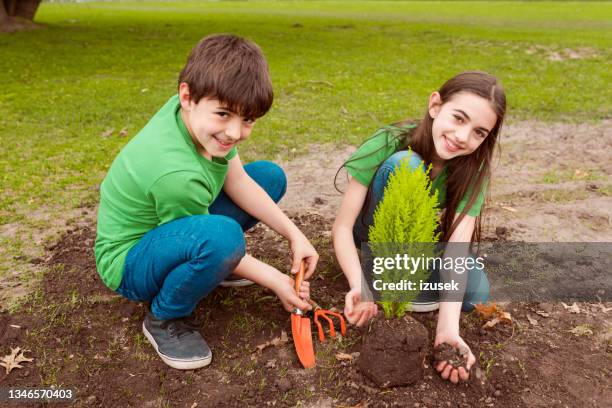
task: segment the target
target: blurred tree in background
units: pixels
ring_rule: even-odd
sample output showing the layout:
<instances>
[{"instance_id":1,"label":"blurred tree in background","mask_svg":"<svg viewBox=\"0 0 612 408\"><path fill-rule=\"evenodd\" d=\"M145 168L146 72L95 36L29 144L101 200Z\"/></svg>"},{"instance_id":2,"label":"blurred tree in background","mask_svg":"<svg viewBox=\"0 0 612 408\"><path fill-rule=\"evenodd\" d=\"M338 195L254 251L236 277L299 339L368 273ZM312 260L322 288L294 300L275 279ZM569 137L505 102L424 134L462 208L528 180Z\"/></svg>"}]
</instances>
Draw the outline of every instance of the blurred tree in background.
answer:
<instances>
[{"instance_id":1,"label":"blurred tree in background","mask_svg":"<svg viewBox=\"0 0 612 408\"><path fill-rule=\"evenodd\" d=\"M33 28L37 26L32 22L35 15L41 0L0 0L0 32L7 32L16 31L22 29Z\"/></svg>"}]
</instances>

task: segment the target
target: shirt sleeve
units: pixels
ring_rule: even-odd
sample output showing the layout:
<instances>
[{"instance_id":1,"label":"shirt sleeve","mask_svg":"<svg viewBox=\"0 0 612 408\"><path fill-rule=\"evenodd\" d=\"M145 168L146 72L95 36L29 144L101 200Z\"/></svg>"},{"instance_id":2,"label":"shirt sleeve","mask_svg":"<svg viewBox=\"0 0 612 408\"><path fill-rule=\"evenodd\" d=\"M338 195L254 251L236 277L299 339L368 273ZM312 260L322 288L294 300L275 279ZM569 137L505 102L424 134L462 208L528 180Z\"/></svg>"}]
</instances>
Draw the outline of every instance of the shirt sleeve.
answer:
<instances>
[{"instance_id":1,"label":"shirt sleeve","mask_svg":"<svg viewBox=\"0 0 612 408\"><path fill-rule=\"evenodd\" d=\"M362 144L349 158L346 162L345 166L349 175L354 178L361 184L367 187L371 182L380 164L386 160L390 155L394 153L398 143L397 138L393 136L392 132L385 128L379 130L371 137Z\"/></svg>"},{"instance_id":2,"label":"shirt sleeve","mask_svg":"<svg viewBox=\"0 0 612 408\"><path fill-rule=\"evenodd\" d=\"M479 216L481 212L481 208L484 202L486 193L488 186L488 180L485 180L482 185L481 189L472 206L467 212L467 216L468 215L475 217ZM473 189L469 188L464 197L457 206L456 213L460 213L464 208L469 200L471 194Z\"/></svg>"},{"instance_id":3,"label":"shirt sleeve","mask_svg":"<svg viewBox=\"0 0 612 408\"><path fill-rule=\"evenodd\" d=\"M176 219L188 216L208 214L208 208L212 201L212 193L210 188L196 172L180 171L167 174L161 177L153 184L149 190L149 194L154 202L157 215L159 219L159 225L163 224Z\"/></svg>"}]
</instances>

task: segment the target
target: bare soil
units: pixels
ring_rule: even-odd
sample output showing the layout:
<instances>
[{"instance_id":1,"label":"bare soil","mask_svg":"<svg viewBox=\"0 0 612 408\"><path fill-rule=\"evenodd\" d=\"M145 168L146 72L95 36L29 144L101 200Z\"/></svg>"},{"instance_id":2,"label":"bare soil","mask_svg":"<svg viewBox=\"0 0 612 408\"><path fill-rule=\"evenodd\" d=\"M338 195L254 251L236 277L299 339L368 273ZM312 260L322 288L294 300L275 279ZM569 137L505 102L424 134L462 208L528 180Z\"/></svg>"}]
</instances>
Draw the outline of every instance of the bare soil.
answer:
<instances>
[{"instance_id":1,"label":"bare soil","mask_svg":"<svg viewBox=\"0 0 612 408\"><path fill-rule=\"evenodd\" d=\"M429 337L422 378L412 385L390 389L379 387L359 372L361 340L369 328L349 328L346 338L315 343L318 367L311 370L301 369L291 343L290 318L272 293L258 286L217 290L200 303L194 315L214 353L212 365L204 369L184 372L171 369L162 362L142 334L143 305L127 301L104 287L96 274L93 253L95 226L90 215L86 215L77 223L71 223L57 242L47 248L45 257L26 260L45 271L39 286L16 313L0 312L0 357L10 353L10 347L23 347L34 360L7 375L0 367L0 387L39 387L52 385L76 390L77 398L71 405L105 407L226 407L241 406L370 407L398 406L411 407L606 407L612 399L610 360L612 339L612 303L579 303L570 308L558 303L507 303L501 306L512 315L512 324L499 324L489 331L482 328L483 322L473 313L461 315L461 332L478 360L469 381L456 386L442 380L432 366L434 356L431 348L437 313L410 314L427 328ZM485 234L488 240L612 242L610 185L612 138L609 121L594 125L571 125L531 123L510 124L504 132L502 156L493 181ZM336 146L312 146L311 153L284 164L289 178L289 189L283 206L318 249L322 259L312 283L312 296L322 307L342 309L347 284L334 258L330 229L340 198L330 181L350 149ZM288 245L265 226L257 226L247 237L249 252L282 270L289 269ZM263 348L258 347L281 337L284 330L290 340ZM43 406L39 403L19 403L14 406ZM95 209L85 208L83 214L95 214Z\"/></svg>"},{"instance_id":2,"label":"bare soil","mask_svg":"<svg viewBox=\"0 0 612 408\"><path fill-rule=\"evenodd\" d=\"M124 299L105 288L96 275L92 247L96 229L92 226L72 229L50 251L51 257L40 289L17 314L0 314L0 336L1 354L8 354L10 346L29 349L34 361L6 375L0 372L0 387L37 387L54 384L60 387L75 389L78 396L74 406L178 406L286 406L393 406L498 406L502 407L541 406L606 406L611 399L609 361L611 328L608 316L610 304L578 304L579 313L572 313L559 304L508 304L504 307L513 315L513 325L498 325L492 330L483 330L481 321L473 314L463 315L461 322L462 333L479 361L469 382L455 386L441 380L430 364L431 354L427 355L422 379L412 385L391 389L381 388L363 376L357 368L362 336L368 329L350 328L346 339L316 343L317 367L311 370L301 369L290 341L258 351L258 346L290 333L290 317L271 293L256 286L237 289L219 289L201 303L194 315L214 353L213 363L206 369L182 372L168 368L158 357L140 331L145 307ZM313 280L313 297L324 307L341 307L347 286L333 257L329 237L320 237L314 242L322 256L318 277ZM287 266L287 247L264 227L257 227L249 234L250 252L280 267ZM298 214L292 218L310 237L329 230L332 221L315 214ZM429 329L428 345L432 344L437 313L411 315ZM587 325L593 334L577 335L571 332L578 325ZM338 353L349 354L351 359L342 358ZM548 318L537 314L545 309Z\"/></svg>"}]
</instances>

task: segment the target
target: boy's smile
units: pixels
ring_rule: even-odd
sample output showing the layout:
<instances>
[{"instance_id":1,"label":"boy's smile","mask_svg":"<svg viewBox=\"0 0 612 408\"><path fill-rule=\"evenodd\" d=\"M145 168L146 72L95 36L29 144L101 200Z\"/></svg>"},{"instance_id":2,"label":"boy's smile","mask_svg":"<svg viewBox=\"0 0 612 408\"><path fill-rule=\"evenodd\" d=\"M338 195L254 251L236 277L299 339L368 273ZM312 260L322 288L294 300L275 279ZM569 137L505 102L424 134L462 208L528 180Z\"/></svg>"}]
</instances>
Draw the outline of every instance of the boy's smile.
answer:
<instances>
[{"instance_id":1,"label":"boy's smile","mask_svg":"<svg viewBox=\"0 0 612 408\"><path fill-rule=\"evenodd\" d=\"M213 157L225 157L233 147L250 135L254 124L254 120L242 117L231 111L219 101L215 99L204 97L197 104L190 100L186 84L181 84L179 95L181 103L181 116L199 153L211 161Z\"/></svg>"}]
</instances>

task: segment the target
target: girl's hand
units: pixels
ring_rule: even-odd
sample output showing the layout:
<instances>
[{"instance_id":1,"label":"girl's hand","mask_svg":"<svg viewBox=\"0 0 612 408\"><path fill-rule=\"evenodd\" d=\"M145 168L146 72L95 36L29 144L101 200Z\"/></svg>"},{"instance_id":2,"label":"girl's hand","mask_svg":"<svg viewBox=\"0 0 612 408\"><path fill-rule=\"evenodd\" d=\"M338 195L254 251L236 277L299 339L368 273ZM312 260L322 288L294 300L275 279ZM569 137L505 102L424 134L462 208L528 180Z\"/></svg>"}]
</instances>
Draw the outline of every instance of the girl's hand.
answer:
<instances>
[{"instance_id":1,"label":"girl's hand","mask_svg":"<svg viewBox=\"0 0 612 408\"><path fill-rule=\"evenodd\" d=\"M297 308L303 311L313 309L309 302L306 301L310 299L310 293L309 282L303 281L300 287L299 296L296 293L294 286L296 282L288 276L283 274L276 283L272 289L278 297L286 311L292 312Z\"/></svg>"},{"instance_id":2,"label":"girl's hand","mask_svg":"<svg viewBox=\"0 0 612 408\"><path fill-rule=\"evenodd\" d=\"M460 381L467 381L469 378L469 371L476 360L468 345L465 342L459 335L458 333L446 332L438 332L435 339L434 348L443 343L445 343L450 345L457 349L464 358L466 362L466 367L461 366L457 368L446 361L438 362L435 368L439 372L441 377L445 380L449 379L452 383L456 384Z\"/></svg>"},{"instance_id":3,"label":"girl's hand","mask_svg":"<svg viewBox=\"0 0 612 408\"><path fill-rule=\"evenodd\" d=\"M308 279L313 273L316 267L319 257L317 252L308 240L302 233L298 237L291 240L292 264L291 273L296 275L299 271L300 265L303 259L306 263L307 267L304 275L304 279Z\"/></svg>"},{"instance_id":4,"label":"girl's hand","mask_svg":"<svg viewBox=\"0 0 612 408\"><path fill-rule=\"evenodd\" d=\"M372 302L361 302L361 290L358 288L353 288L346 295L344 313L349 323L361 326L368 322L373 317L377 314L378 309L376 303Z\"/></svg>"}]
</instances>

